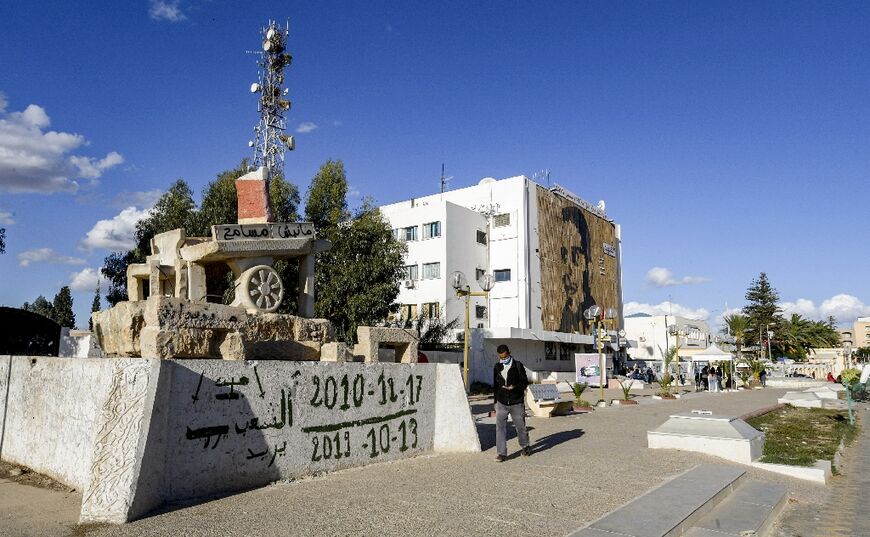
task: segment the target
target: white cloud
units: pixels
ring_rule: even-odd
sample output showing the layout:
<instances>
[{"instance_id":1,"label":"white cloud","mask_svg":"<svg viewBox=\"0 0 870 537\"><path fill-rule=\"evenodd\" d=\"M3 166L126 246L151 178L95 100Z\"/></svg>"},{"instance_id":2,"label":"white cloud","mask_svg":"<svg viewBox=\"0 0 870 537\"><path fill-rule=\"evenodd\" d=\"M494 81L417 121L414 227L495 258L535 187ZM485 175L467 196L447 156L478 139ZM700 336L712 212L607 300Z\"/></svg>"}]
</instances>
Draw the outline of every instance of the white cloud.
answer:
<instances>
[{"instance_id":1,"label":"white cloud","mask_svg":"<svg viewBox=\"0 0 870 537\"><path fill-rule=\"evenodd\" d=\"M697 320L705 320L709 317L710 313L706 308L699 308L695 309L668 301L664 301L656 305L636 302L632 301L624 304L624 315L627 316L636 313L645 313L651 315L674 315Z\"/></svg>"},{"instance_id":2,"label":"white cloud","mask_svg":"<svg viewBox=\"0 0 870 537\"><path fill-rule=\"evenodd\" d=\"M296 132L299 133L308 133L313 131L318 128L318 125L312 122L303 122L297 127Z\"/></svg>"},{"instance_id":3,"label":"white cloud","mask_svg":"<svg viewBox=\"0 0 870 537\"><path fill-rule=\"evenodd\" d=\"M122 162L124 157L114 151L100 159L70 153L88 143L84 137L78 134L44 130L50 125L50 118L42 107L31 103L21 112L6 112L6 97L0 94L0 188L13 192L53 193L58 192L75 192L79 187L78 178L94 181L100 177L104 171Z\"/></svg>"},{"instance_id":4,"label":"white cloud","mask_svg":"<svg viewBox=\"0 0 870 537\"><path fill-rule=\"evenodd\" d=\"M132 206L124 209L117 215L111 219L98 221L80 243L80 247L87 250L92 250L96 248L102 248L110 250L130 250L135 244L134 238L136 223L150 214L147 210L139 210Z\"/></svg>"},{"instance_id":5,"label":"white cloud","mask_svg":"<svg viewBox=\"0 0 870 537\"><path fill-rule=\"evenodd\" d=\"M40 248L23 252L18 255L19 266L26 267L35 262L43 262L57 264L64 264L77 265L86 264L84 259L60 255L50 248Z\"/></svg>"},{"instance_id":6,"label":"white cloud","mask_svg":"<svg viewBox=\"0 0 870 537\"><path fill-rule=\"evenodd\" d=\"M804 317L813 320L826 320L832 316L838 324L845 322L850 323L860 316L870 316L870 304L866 304L856 297L848 294L837 294L825 300L817 307L812 300L800 298L793 302L783 302L778 305L783 309L783 314L787 317L793 314L799 314Z\"/></svg>"},{"instance_id":7,"label":"white cloud","mask_svg":"<svg viewBox=\"0 0 870 537\"><path fill-rule=\"evenodd\" d=\"M647 272L646 279L647 283L655 287L665 287L681 285L687 285L703 283L709 281L709 278L697 276L685 276L678 279L674 278L673 274L669 269L662 267L653 267Z\"/></svg>"},{"instance_id":8,"label":"white cloud","mask_svg":"<svg viewBox=\"0 0 870 537\"><path fill-rule=\"evenodd\" d=\"M70 273L70 279L69 286L72 291L95 291L99 278L99 269L90 268L86 268L78 272Z\"/></svg>"},{"instance_id":9,"label":"white cloud","mask_svg":"<svg viewBox=\"0 0 870 537\"><path fill-rule=\"evenodd\" d=\"M12 217L13 213L6 211L0 211L0 225L11 225L15 223L15 221Z\"/></svg>"},{"instance_id":10,"label":"white cloud","mask_svg":"<svg viewBox=\"0 0 870 537\"><path fill-rule=\"evenodd\" d=\"M180 22L188 19L179 6L179 0L173 0L166 1L160 0L151 0L150 4L149 13L150 19L158 21L165 20L171 22Z\"/></svg>"},{"instance_id":11,"label":"white cloud","mask_svg":"<svg viewBox=\"0 0 870 537\"><path fill-rule=\"evenodd\" d=\"M95 179L100 177L104 171L114 166L124 162L123 158L119 153L112 151L105 158L98 160L94 158L82 156L71 156L69 159L70 163L77 168L79 177L91 179Z\"/></svg>"},{"instance_id":12,"label":"white cloud","mask_svg":"<svg viewBox=\"0 0 870 537\"><path fill-rule=\"evenodd\" d=\"M348 189L347 196L353 198L361 198L361 195L362 196L360 191L356 186L352 185L348 185Z\"/></svg>"}]
</instances>

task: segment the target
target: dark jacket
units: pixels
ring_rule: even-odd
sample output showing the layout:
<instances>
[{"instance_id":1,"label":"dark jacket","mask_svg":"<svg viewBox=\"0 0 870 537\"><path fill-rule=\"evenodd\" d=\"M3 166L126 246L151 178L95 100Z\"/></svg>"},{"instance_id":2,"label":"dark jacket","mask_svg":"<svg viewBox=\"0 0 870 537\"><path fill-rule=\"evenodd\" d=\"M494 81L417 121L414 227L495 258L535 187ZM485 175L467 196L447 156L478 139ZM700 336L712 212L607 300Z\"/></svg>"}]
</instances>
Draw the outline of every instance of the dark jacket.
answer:
<instances>
[{"instance_id":1,"label":"dark jacket","mask_svg":"<svg viewBox=\"0 0 870 537\"><path fill-rule=\"evenodd\" d=\"M507 374L507 381L503 378L502 373L504 366L498 361L494 368L494 379L493 383L495 400L505 405L511 405L518 404L523 402L526 388L529 384L526 371L522 363L513 358L512 362ZM514 386L511 390L505 389L505 386Z\"/></svg>"}]
</instances>

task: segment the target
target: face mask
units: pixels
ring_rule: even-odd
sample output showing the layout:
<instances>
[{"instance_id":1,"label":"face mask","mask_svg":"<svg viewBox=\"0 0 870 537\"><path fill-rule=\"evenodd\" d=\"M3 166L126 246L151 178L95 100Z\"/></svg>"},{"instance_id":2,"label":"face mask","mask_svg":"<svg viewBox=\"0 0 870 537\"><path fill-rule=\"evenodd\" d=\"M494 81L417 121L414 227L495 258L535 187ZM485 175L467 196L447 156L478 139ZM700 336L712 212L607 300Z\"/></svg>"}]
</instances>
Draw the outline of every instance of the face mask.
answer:
<instances>
[{"instance_id":1,"label":"face mask","mask_svg":"<svg viewBox=\"0 0 870 537\"><path fill-rule=\"evenodd\" d=\"M500 360L500 363L504 366L506 366L511 363L512 357L509 355L506 359L502 360Z\"/></svg>"}]
</instances>

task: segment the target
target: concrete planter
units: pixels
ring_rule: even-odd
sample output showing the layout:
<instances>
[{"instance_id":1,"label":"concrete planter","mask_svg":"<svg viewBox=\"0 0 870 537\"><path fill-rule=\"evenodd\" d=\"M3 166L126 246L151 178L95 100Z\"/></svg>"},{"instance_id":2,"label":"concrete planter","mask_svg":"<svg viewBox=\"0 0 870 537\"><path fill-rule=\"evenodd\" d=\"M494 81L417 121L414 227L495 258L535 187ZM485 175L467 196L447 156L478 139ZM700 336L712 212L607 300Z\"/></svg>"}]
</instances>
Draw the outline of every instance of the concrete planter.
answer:
<instances>
[{"instance_id":1,"label":"concrete planter","mask_svg":"<svg viewBox=\"0 0 870 537\"><path fill-rule=\"evenodd\" d=\"M626 400L614 399L611 403L612 405L621 406L631 406L636 405L639 403L635 400Z\"/></svg>"},{"instance_id":2,"label":"concrete planter","mask_svg":"<svg viewBox=\"0 0 870 537\"><path fill-rule=\"evenodd\" d=\"M652 395L653 399L662 400L674 400L679 399L679 396L675 395L664 396L656 395Z\"/></svg>"}]
</instances>

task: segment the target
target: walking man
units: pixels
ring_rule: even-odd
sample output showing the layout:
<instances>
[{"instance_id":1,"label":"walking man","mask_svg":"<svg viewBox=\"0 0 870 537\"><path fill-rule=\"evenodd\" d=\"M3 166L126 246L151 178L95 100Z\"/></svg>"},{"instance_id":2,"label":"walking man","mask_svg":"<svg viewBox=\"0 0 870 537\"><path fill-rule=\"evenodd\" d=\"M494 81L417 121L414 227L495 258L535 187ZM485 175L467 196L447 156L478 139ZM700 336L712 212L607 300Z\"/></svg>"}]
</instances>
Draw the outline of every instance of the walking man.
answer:
<instances>
[{"instance_id":1,"label":"walking man","mask_svg":"<svg viewBox=\"0 0 870 537\"><path fill-rule=\"evenodd\" d=\"M522 452L523 457L531 454L525 422L524 407L524 396L528 381L526 372L523 364L512 358L508 347L502 344L498 346L497 350L499 361L494 368L494 391L496 418L496 442L497 454L496 461L501 462L507 460L507 416L510 414Z\"/></svg>"}]
</instances>

